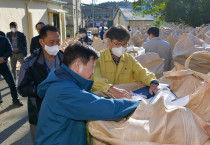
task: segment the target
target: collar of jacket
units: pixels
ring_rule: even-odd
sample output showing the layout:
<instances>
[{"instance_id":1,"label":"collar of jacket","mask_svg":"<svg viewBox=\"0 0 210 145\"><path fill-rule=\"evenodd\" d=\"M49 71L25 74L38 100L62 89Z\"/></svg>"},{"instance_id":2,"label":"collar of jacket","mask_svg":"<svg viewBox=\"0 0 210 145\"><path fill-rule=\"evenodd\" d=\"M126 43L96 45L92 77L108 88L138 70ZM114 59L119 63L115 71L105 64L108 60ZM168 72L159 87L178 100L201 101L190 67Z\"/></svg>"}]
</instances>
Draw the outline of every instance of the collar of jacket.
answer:
<instances>
[{"instance_id":1,"label":"collar of jacket","mask_svg":"<svg viewBox=\"0 0 210 145\"><path fill-rule=\"evenodd\" d=\"M44 55L42 49L43 48L40 48L36 50L33 55L37 58L36 61L41 64L44 64L45 60L44 62ZM61 53L63 53L60 49L59 51L55 57L59 56L58 57L60 62L60 66L62 63L62 58L60 58L61 56L60 57Z\"/></svg>"},{"instance_id":2,"label":"collar of jacket","mask_svg":"<svg viewBox=\"0 0 210 145\"><path fill-rule=\"evenodd\" d=\"M109 48L108 47L105 51L105 61L114 61L112 58ZM125 58L124 54L120 57L120 61L121 61L125 62Z\"/></svg>"},{"instance_id":3,"label":"collar of jacket","mask_svg":"<svg viewBox=\"0 0 210 145\"><path fill-rule=\"evenodd\" d=\"M17 31L13 34L19 35L21 32ZM11 35L12 37L13 32L11 31L8 33L10 37Z\"/></svg>"},{"instance_id":4,"label":"collar of jacket","mask_svg":"<svg viewBox=\"0 0 210 145\"><path fill-rule=\"evenodd\" d=\"M89 92L91 90L93 83L93 81L91 80L87 80L82 77L76 73L74 72L68 67L64 64L62 64L61 67L66 71L69 73L70 73L70 75L78 82L76 84L82 89L83 89Z\"/></svg>"},{"instance_id":5,"label":"collar of jacket","mask_svg":"<svg viewBox=\"0 0 210 145\"><path fill-rule=\"evenodd\" d=\"M159 37L154 37L150 40L161 40L161 38Z\"/></svg>"}]
</instances>

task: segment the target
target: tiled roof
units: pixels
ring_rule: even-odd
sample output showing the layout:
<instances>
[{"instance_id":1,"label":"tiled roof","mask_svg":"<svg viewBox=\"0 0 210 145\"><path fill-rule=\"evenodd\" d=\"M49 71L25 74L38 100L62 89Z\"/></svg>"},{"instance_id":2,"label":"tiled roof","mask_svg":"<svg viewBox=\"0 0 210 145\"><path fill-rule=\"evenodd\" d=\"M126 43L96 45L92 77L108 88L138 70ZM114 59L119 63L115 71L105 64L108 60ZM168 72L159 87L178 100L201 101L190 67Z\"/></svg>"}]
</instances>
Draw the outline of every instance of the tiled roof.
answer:
<instances>
[{"instance_id":1,"label":"tiled roof","mask_svg":"<svg viewBox=\"0 0 210 145\"><path fill-rule=\"evenodd\" d=\"M139 14L137 14L133 11L133 7L129 6L121 6L121 8L120 6L115 14L114 19L118 11L120 11L126 21L153 21L154 19L154 17L150 15L144 15L144 18L143 15Z\"/></svg>"}]
</instances>

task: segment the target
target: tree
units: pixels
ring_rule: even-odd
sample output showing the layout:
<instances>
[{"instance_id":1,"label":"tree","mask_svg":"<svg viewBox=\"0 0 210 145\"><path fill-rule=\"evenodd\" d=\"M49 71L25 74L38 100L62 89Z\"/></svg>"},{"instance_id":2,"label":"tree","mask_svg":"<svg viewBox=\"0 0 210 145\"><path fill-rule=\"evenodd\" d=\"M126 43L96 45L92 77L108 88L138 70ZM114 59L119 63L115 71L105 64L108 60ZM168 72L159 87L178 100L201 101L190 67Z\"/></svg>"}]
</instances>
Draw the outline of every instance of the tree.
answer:
<instances>
[{"instance_id":1,"label":"tree","mask_svg":"<svg viewBox=\"0 0 210 145\"><path fill-rule=\"evenodd\" d=\"M189 25L194 27L199 26L203 24L207 24L210 23L210 0L137 0L139 1L133 3L133 6L136 11L142 11L143 15L150 14L161 20L161 21L172 22L179 24L180 23Z\"/></svg>"}]
</instances>

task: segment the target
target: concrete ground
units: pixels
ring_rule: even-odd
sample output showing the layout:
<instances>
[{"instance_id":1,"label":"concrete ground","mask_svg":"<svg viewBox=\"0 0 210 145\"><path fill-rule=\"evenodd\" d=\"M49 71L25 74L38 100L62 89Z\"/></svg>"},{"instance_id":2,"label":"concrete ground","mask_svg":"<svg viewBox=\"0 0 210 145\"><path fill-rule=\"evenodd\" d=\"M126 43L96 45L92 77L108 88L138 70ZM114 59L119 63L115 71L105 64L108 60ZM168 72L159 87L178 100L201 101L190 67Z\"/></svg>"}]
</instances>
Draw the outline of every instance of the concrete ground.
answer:
<instances>
[{"instance_id":1,"label":"concrete ground","mask_svg":"<svg viewBox=\"0 0 210 145\"><path fill-rule=\"evenodd\" d=\"M3 100L3 103L1 107L0 108L0 145L32 145L31 136L30 136L28 119L27 110L27 98L24 98L20 96L19 99L25 104L21 107L16 107L12 105L12 98L10 92L10 90L5 80L0 80L0 89Z\"/></svg>"}]
</instances>

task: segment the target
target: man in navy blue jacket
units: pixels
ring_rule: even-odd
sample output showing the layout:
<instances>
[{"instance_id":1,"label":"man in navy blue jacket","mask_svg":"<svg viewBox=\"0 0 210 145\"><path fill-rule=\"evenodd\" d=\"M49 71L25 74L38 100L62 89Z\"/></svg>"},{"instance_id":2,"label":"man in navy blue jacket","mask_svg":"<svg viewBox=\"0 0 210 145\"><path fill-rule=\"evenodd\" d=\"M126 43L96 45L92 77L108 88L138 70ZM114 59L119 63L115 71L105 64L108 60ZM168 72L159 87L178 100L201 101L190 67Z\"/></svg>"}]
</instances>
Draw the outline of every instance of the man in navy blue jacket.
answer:
<instances>
[{"instance_id":1,"label":"man in navy blue jacket","mask_svg":"<svg viewBox=\"0 0 210 145\"><path fill-rule=\"evenodd\" d=\"M27 54L27 44L25 35L17 30L18 27L16 22L11 22L10 25L11 32L9 32L7 33L7 37L8 37L12 45L12 54L10 58L10 59L12 70L13 75L16 81L16 65L18 60L21 64L22 64L24 60L24 56L25 58Z\"/></svg>"},{"instance_id":2,"label":"man in navy blue jacket","mask_svg":"<svg viewBox=\"0 0 210 145\"><path fill-rule=\"evenodd\" d=\"M6 82L7 82L9 86L11 91L11 95L13 100L13 104L18 106L22 106L23 105L18 99L18 95L17 90L13 76L10 70L10 68L8 62L8 58L12 53L12 48L11 44L7 38L3 36L0 36L0 73L4 78ZM0 94L0 104L2 104L3 100L2 102L1 92Z\"/></svg>"}]
</instances>

